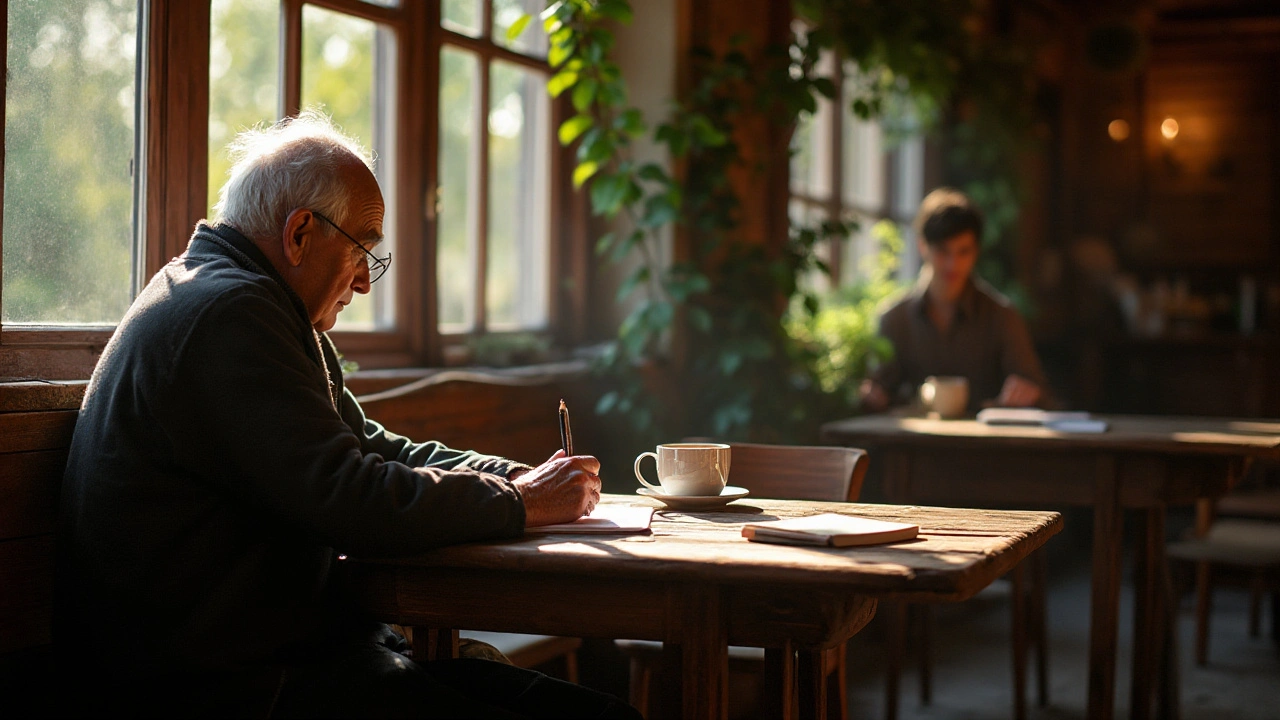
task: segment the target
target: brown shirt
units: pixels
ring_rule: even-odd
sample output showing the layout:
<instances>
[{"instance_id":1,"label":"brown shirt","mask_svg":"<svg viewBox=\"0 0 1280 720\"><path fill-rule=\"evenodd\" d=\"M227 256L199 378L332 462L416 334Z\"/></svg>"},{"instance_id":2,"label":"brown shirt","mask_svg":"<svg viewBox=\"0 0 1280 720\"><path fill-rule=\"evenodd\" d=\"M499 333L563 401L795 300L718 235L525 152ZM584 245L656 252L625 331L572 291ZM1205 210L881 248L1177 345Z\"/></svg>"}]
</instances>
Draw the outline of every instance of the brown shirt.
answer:
<instances>
[{"instance_id":1,"label":"brown shirt","mask_svg":"<svg viewBox=\"0 0 1280 720\"><path fill-rule=\"evenodd\" d=\"M970 381L969 412L976 412L984 403L998 397L1005 379L1013 373L1034 382L1047 392L1042 369L1024 321L1006 298L980 279L973 278L961 295L951 327L942 333L928 317L926 293L931 272L925 267L914 289L881 315L879 331L894 347L894 356L871 375L886 390L893 405L913 400L920 385L930 375L964 376Z\"/></svg>"}]
</instances>

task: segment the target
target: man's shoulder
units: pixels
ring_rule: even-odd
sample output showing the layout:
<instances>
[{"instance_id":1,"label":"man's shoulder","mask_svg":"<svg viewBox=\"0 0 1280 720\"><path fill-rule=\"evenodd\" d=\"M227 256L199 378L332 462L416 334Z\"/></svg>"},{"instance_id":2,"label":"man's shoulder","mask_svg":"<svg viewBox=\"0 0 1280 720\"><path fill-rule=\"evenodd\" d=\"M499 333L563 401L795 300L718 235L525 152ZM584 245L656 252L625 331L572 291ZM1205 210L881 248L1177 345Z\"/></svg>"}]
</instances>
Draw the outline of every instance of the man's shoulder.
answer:
<instances>
[{"instance_id":1,"label":"man's shoulder","mask_svg":"<svg viewBox=\"0 0 1280 720\"><path fill-rule=\"evenodd\" d=\"M877 307L876 314L881 320L882 324L901 322L918 302L919 294L916 288L908 287L900 290L882 301Z\"/></svg>"}]
</instances>

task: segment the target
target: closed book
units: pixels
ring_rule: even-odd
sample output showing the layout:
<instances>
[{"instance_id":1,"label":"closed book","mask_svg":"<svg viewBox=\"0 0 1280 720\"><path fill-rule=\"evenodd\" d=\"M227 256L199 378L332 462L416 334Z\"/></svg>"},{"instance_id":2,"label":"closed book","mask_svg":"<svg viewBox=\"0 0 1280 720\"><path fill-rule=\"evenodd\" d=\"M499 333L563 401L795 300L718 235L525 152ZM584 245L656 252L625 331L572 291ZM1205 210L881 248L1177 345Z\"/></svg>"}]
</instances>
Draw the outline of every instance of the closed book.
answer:
<instances>
[{"instance_id":1,"label":"closed book","mask_svg":"<svg viewBox=\"0 0 1280 720\"><path fill-rule=\"evenodd\" d=\"M818 545L840 547L881 544L913 539L918 536L919 526L914 524L885 521L868 518L828 513L812 516L744 525L742 535L750 541L786 544Z\"/></svg>"}]
</instances>

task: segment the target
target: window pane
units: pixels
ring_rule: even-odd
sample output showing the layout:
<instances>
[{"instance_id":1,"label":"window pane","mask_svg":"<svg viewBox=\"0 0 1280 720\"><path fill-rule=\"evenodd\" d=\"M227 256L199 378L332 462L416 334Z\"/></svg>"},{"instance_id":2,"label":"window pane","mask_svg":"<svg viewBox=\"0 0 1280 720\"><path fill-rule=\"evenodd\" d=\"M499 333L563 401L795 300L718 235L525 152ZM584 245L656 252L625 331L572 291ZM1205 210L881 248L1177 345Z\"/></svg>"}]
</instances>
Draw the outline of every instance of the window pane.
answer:
<instances>
[{"instance_id":1,"label":"window pane","mask_svg":"<svg viewBox=\"0 0 1280 720\"><path fill-rule=\"evenodd\" d=\"M338 125L375 153L375 170L386 204L383 230L386 238L375 251L379 256L395 252L394 160L394 80L395 50L393 33L372 22L307 5L303 10L303 48L301 98L303 107L317 107L330 114ZM374 285L370 295L357 295L340 316L336 330L368 330L394 326L394 288L395 266L393 262L393 269Z\"/></svg>"},{"instance_id":2,"label":"window pane","mask_svg":"<svg viewBox=\"0 0 1280 720\"><path fill-rule=\"evenodd\" d=\"M544 76L511 64L495 61L491 68L491 104L488 122L490 142L490 174L487 258L486 307L489 330L544 328L548 320L549 159L549 109Z\"/></svg>"},{"instance_id":3,"label":"window pane","mask_svg":"<svg viewBox=\"0 0 1280 720\"><path fill-rule=\"evenodd\" d=\"M481 34L482 0L443 0L441 10L441 23L443 27L464 34L477 37Z\"/></svg>"},{"instance_id":4,"label":"window pane","mask_svg":"<svg viewBox=\"0 0 1280 720\"><path fill-rule=\"evenodd\" d=\"M825 97L818 97L816 111L811 115L801 115L792 139L792 150L790 186L793 194L825 200L832 194L833 163L832 139L833 103ZM816 69L818 75L829 77L832 65L830 52L824 54Z\"/></svg>"},{"instance_id":5,"label":"window pane","mask_svg":"<svg viewBox=\"0 0 1280 720\"><path fill-rule=\"evenodd\" d=\"M400 7L400 0L363 0L371 4L386 7Z\"/></svg>"},{"instance_id":6,"label":"window pane","mask_svg":"<svg viewBox=\"0 0 1280 720\"><path fill-rule=\"evenodd\" d=\"M225 183L230 166L225 147L238 131L260 124L271 124L279 118L279 0L214 0L211 11L209 153L209 209L216 203L220 188Z\"/></svg>"},{"instance_id":7,"label":"window pane","mask_svg":"<svg viewBox=\"0 0 1280 720\"><path fill-rule=\"evenodd\" d=\"M842 109L843 134L843 192L845 203L866 211L877 212L882 209L884 202L884 152L881 128L877 122L857 118L847 101ZM845 87L845 98L857 97L859 85L866 82L851 64L846 66Z\"/></svg>"},{"instance_id":8,"label":"window pane","mask_svg":"<svg viewBox=\"0 0 1280 720\"><path fill-rule=\"evenodd\" d=\"M478 219L477 166L480 119L477 93L479 86L479 66L476 56L469 52L444 46L441 53L439 112L440 118L437 219L437 252L436 265L440 331L445 333L468 332L475 324L475 292L477 273Z\"/></svg>"},{"instance_id":9,"label":"window pane","mask_svg":"<svg viewBox=\"0 0 1280 720\"><path fill-rule=\"evenodd\" d=\"M529 55L545 57L547 52L548 40L539 15L546 5L545 0L493 0L493 30L494 40L498 44ZM530 21L514 42L507 39L507 29L520 17L526 14L532 16Z\"/></svg>"},{"instance_id":10,"label":"window pane","mask_svg":"<svg viewBox=\"0 0 1280 720\"><path fill-rule=\"evenodd\" d=\"M133 296L135 184L133 176L136 130L137 3L123 0L86 3L81 0L9 0L8 5L8 74L5 119L3 270L0 321L7 323L112 324L122 317Z\"/></svg>"}]
</instances>

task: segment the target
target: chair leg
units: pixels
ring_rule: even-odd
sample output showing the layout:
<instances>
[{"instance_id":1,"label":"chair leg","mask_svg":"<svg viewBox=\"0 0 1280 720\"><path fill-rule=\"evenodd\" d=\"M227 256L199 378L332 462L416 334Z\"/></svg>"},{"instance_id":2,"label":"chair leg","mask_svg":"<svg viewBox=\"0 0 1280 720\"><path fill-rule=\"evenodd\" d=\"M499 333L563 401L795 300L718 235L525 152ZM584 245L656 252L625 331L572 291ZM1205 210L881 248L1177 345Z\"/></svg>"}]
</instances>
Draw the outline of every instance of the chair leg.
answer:
<instances>
[{"instance_id":1,"label":"chair leg","mask_svg":"<svg viewBox=\"0 0 1280 720\"><path fill-rule=\"evenodd\" d=\"M639 659L633 657L630 662L630 679L629 702L643 717L648 718L649 691L652 674L650 667Z\"/></svg>"},{"instance_id":2,"label":"chair leg","mask_svg":"<svg viewBox=\"0 0 1280 720\"><path fill-rule=\"evenodd\" d=\"M932 684L931 680L934 614L932 605L920 604L910 607L916 613L919 636L917 648L919 654L920 698L922 705L930 705L932 700Z\"/></svg>"},{"instance_id":3,"label":"chair leg","mask_svg":"<svg viewBox=\"0 0 1280 720\"><path fill-rule=\"evenodd\" d=\"M578 659L576 651L570 651L564 655L565 675L565 679L571 683L577 684L579 676L578 669Z\"/></svg>"},{"instance_id":4,"label":"chair leg","mask_svg":"<svg viewBox=\"0 0 1280 720\"><path fill-rule=\"evenodd\" d=\"M1030 629L1036 652L1037 705L1043 708L1049 705L1048 661L1047 602L1047 563L1043 550L1036 550L1031 557L1031 582Z\"/></svg>"},{"instance_id":5,"label":"chair leg","mask_svg":"<svg viewBox=\"0 0 1280 720\"><path fill-rule=\"evenodd\" d=\"M1249 637L1256 638L1260 636L1262 598L1264 593L1265 583L1265 571L1259 569L1252 578L1250 592L1249 625Z\"/></svg>"},{"instance_id":6,"label":"chair leg","mask_svg":"<svg viewBox=\"0 0 1280 720\"><path fill-rule=\"evenodd\" d=\"M1209 638L1209 624L1212 607L1211 586L1211 568L1209 562L1196 562L1196 618L1195 661L1198 666L1203 666L1207 664Z\"/></svg>"},{"instance_id":7,"label":"chair leg","mask_svg":"<svg viewBox=\"0 0 1280 720\"><path fill-rule=\"evenodd\" d=\"M903 602L892 601L883 604L887 621L885 654L886 659L885 706L884 720L896 720L898 715L899 685L900 675L902 670L905 647L907 605Z\"/></svg>"},{"instance_id":8,"label":"chair leg","mask_svg":"<svg viewBox=\"0 0 1280 720\"><path fill-rule=\"evenodd\" d=\"M1016 720L1023 720L1027 717L1026 700L1026 657L1027 653L1026 610L1026 598L1024 576L1024 563L1018 563L1009 574L1012 584L1011 603L1012 609L1012 653L1013 675L1013 715Z\"/></svg>"}]
</instances>

